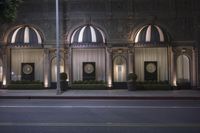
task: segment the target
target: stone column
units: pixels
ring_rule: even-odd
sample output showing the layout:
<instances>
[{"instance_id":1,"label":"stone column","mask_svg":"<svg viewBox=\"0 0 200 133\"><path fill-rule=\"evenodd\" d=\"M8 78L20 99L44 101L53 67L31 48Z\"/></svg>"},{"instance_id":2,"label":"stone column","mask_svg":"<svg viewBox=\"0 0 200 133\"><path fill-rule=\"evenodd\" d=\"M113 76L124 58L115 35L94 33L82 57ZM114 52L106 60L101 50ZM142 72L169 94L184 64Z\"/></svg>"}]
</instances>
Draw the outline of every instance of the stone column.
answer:
<instances>
[{"instance_id":1,"label":"stone column","mask_svg":"<svg viewBox=\"0 0 200 133\"><path fill-rule=\"evenodd\" d=\"M73 68L72 70L73 63L72 65L73 61L72 52L72 48L69 48L68 58L68 62L69 66L68 65L68 70L69 74L68 72L69 79L68 77L69 80L68 83L70 87L71 85L73 81L72 82L73 78Z\"/></svg>"},{"instance_id":2,"label":"stone column","mask_svg":"<svg viewBox=\"0 0 200 133\"><path fill-rule=\"evenodd\" d=\"M68 76L67 81L69 81L69 73L70 69L69 71L70 63L69 65L70 61L69 63L70 57L70 55L68 50L66 50L64 51L65 65L65 71L67 75Z\"/></svg>"},{"instance_id":3,"label":"stone column","mask_svg":"<svg viewBox=\"0 0 200 133\"><path fill-rule=\"evenodd\" d=\"M3 87L7 85L7 57L5 53L5 50L3 53L3 57L2 55L3 59L2 57L3 67L3 71L2 80L3 84L2 82L3 86Z\"/></svg>"},{"instance_id":4,"label":"stone column","mask_svg":"<svg viewBox=\"0 0 200 133\"><path fill-rule=\"evenodd\" d=\"M111 88L112 86L112 49L111 48L107 48L106 53L106 75L107 79L106 77L107 81L107 87Z\"/></svg>"},{"instance_id":5,"label":"stone column","mask_svg":"<svg viewBox=\"0 0 200 133\"><path fill-rule=\"evenodd\" d=\"M171 52L171 85L176 86L177 85L176 82L177 78L176 80L176 58L177 58L175 54L174 53L178 52L174 50L176 49L172 49Z\"/></svg>"},{"instance_id":6,"label":"stone column","mask_svg":"<svg viewBox=\"0 0 200 133\"><path fill-rule=\"evenodd\" d=\"M50 77L50 73L51 75L50 70L50 55L49 57L50 54L49 49L44 49L44 87L47 88L51 86Z\"/></svg>"},{"instance_id":7,"label":"stone column","mask_svg":"<svg viewBox=\"0 0 200 133\"><path fill-rule=\"evenodd\" d=\"M10 73L11 65L10 58L11 54L10 56L11 51L10 53L10 48L3 48L3 74L2 78L3 82L3 87L6 87L10 81L11 75L11 71Z\"/></svg>"},{"instance_id":8,"label":"stone column","mask_svg":"<svg viewBox=\"0 0 200 133\"><path fill-rule=\"evenodd\" d=\"M194 48L192 50L192 86L196 87L197 85L197 71L198 73L197 68L199 67L196 67L198 63L196 59L196 58L198 54L197 55L197 50L198 49Z\"/></svg>"},{"instance_id":9,"label":"stone column","mask_svg":"<svg viewBox=\"0 0 200 133\"><path fill-rule=\"evenodd\" d=\"M133 73L134 71L133 67L134 68L133 66L134 62L134 55L133 57L134 53L133 55L133 50L131 47L128 51L128 73Z\"/></svg>"},{"instance_id":10,"label":"stone column","mask_svg":"<svg viewBox=\"0 0 200 133\"><path fill-rule=\"evenodd\" d=\"M200 47L196 48L198 49L197 56L197 77L198 81L197 79L198 84L197 82L198 86L197 88L200 89L200 75L199 77L200 73L200 66L199 68L200 64ZM200 43L199 42L199 44L200 44Z\"/></svg>"},{"instance_id":11,"label":"stone column","mask_svg":"<svg viewBox=\"0 0 200 133\"><path fill-rule=\"evenodd\" d=\"M173 59L172 54L172 48L173 47L169 46L167 48L167 54L168 68L168 80L171 85L173 85L173 77L171 76L173 72L172 71L172 63L173 65L172 61L172 57Z\"/></svg>"}]
</instances>

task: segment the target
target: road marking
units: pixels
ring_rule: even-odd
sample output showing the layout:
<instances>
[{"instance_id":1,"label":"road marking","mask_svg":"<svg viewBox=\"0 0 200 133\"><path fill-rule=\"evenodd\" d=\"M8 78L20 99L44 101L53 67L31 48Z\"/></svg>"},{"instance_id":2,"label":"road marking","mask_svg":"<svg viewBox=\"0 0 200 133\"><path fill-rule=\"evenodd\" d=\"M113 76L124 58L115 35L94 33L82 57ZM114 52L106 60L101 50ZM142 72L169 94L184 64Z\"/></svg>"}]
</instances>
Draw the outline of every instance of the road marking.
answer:
<instances>
[{"instance_id":1,"label":"road marking","mask_svg":"<svg viewBox=\"0 0 200 133\"><path fill-rule=\"evenodd\" d=\"M163 128L167 127L178 128L200 128L200 123L168 123L109 123L111 122L105 123L14 123L10 122L12 123L0 123L0 127L11 126L26 126L43 127L159 127Z\"/></svg>"},{"instance_id":2,"label":"road marking","mask_svg":"<svg viewBox=\"0 0 200 133\"><path fill-rule=\"evenodd\" d=\"M8 105L1 105L0 108L90 108L105 109L200 109L200 107L198 106L30 106L26 105L28 106L14 105L16 106Z\"/></svg>"}]
</instances>

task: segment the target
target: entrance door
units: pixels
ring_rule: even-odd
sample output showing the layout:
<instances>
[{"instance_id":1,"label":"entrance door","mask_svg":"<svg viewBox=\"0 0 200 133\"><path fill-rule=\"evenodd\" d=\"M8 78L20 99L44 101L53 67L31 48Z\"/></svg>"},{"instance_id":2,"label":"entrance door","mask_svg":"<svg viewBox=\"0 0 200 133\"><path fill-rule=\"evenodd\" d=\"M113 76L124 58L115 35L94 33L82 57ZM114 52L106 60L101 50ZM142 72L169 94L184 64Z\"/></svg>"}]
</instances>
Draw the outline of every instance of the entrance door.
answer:
<instances>
[{"instance_id":1,"label":"entrance door","mask_svg":"<svg viewBox=\"0 0 200 133\"><path fill-rule=\"evenodd\" d=\"M126 74L127 74L126 70L127 72L126 67L126 61L124 57L122 56L118 56L116 57L115 57L114 61L113 65L114 63L113 67L115 68L113 68L114 72L113 71L114 76L113 74L114 78L114 82L126 82Z\"/></svg>"},{"instance_id":2,"label":"entrance door","mask_svg":"<svg viewBox=\"0 0 200 133\"><path fill-rule=\"evenodd\" d=\"M118 72L117 77L117 81L119 82L123 82L123 66L121 65L117 65L117 74Z\"/></svg>"},{"instance_id":3,"label":"entrance door","mask_svg":"<svg viewBox=\"0 0 200 133\"><path fill-rule=\"evenodd\" d=\"M127 70L126 61L124 57L120 55L118 56L116 56L113 62L113 80L114 78L113 87L116 89L126 89L127 87L126 80L127 80L126 76L127 78Z\"/></svg>"},{"instance_id":4,"label":"entrance door","mask_svg":"<svg viewBox=\"0 0 200 133\"><path fill-rule=\"evenodd\" d=\"M180 55L177 59L177 82L190 82L190 63L189 58L185 55Z\"/></svg>"}]
</instances>

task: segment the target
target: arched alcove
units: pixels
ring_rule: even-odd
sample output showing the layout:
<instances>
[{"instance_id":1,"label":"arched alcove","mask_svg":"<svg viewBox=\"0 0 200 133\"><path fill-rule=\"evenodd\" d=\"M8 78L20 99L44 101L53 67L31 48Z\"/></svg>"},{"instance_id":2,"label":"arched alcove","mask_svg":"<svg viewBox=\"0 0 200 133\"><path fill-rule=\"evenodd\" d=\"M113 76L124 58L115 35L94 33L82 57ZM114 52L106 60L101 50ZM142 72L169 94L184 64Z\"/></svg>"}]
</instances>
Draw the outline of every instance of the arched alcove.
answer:
<instances>
[{"instance_id":1,"label":"arched alcove","mask_svg":"<svg viewBox=\"0 0 200 133\"><path fill-rule=\"evenodd\" d=\"M113 71L114 82L126 82L127 69L127 65L126 65L127 63L124 57L119 55L115 57L113 61L113 69L114 73Z\"/></svg>"},{"instance_id":2,"label":"arched alcove","mask_svg":"<svg viewBox=\"0 0 200 133\"><path fill-rule=\"evenodd\" d=\"M177 81L182 80L186 80L184 81L190 82L190 61L188 57L186 55L182 54L180 55L179 55L176 62L177 64Z\"/></svg>"}]
</instances>

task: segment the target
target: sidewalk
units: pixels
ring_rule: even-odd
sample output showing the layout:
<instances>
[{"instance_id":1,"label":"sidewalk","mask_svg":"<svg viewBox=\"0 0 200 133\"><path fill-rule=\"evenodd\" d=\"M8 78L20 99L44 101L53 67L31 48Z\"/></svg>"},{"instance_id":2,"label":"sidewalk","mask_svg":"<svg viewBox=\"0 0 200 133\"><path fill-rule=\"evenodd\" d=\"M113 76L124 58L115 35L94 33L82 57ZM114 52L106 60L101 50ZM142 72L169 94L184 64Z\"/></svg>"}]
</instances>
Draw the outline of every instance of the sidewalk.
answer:
<instances>
[{"instance_id":1,"label":"sidewalk","mask_svg":"<svg viewBox=\"0 0 200 133\"><path fill-rule=\"evenodd\" d=\"M200 100L200 90L178 90L158 91L129 91L125 89L111 90L68 90L58 95L56 94L56 90L51 89L47 90L10 90L0 89L0 99L139 99L146 99L175 100L175 99L180 100Z\"/></svg>"}]
</instances>

